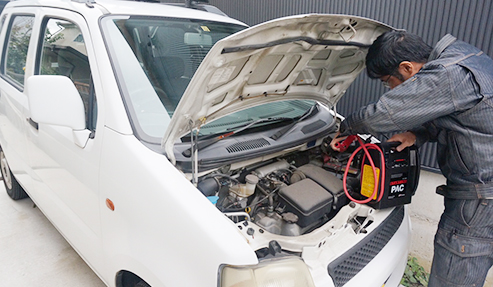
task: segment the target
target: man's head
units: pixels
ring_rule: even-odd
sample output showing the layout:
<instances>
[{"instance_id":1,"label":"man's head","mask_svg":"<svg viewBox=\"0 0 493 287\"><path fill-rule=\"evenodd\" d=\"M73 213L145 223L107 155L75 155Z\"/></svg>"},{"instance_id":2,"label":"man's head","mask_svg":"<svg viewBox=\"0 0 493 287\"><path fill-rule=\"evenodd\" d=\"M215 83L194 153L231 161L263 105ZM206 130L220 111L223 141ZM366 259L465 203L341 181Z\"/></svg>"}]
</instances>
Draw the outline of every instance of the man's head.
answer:
<instances>
[{"instance_id":1,"label":"man's head","mask_svg":"<svg viewBox=\"0 0 493 287\"><path fill-rule=\"evenodd\" d=\"M374 42L369 49L366 59L367 72L370 78L378 78L391 88L395 87L416 74L427 61L432 50L432 47L425 43L419 36L403 31L389 31L379 36Z\"/></svg>"}]
</instances>

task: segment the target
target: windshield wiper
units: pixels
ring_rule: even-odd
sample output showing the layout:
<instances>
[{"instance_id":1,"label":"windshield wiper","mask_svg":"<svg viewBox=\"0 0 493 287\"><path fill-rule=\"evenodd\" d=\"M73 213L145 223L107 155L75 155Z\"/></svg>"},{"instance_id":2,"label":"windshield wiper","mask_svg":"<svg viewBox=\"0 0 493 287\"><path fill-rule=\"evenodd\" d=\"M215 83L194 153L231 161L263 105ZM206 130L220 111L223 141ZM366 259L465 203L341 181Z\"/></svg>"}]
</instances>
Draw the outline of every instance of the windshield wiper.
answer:
<instances>
[{"instance_id":1,"label":"windshield wiper","mask_svg":"<svg viewBox=\"0 0 493 287\"><path fill-rule=\"evenodd\" d=\"M266 123L279 122L289 120L293 120L292 118L280 117L276 117L274 118L264 118L256 120L247 124L238 126L232 128L231 127L232 131L206 140L202 140L193 146L194 150L199 150L205 148L214 144L223 139L228 137L239 133L250 128L251 127L260 123ZM183 151L182 155L186 157L191 157L191 148L188 149Z\"/></svg>"},{"instance_id":2,"label":"windshield wiper","mask_svg":"<svg viewBox=\"0 0 493 287\"><path fill-rule=\"evenodd\" d=\"M264 123L274 123L286 121L291 121L295 120L295 119L288 117L271 117L267 118L263 118L253 121L242 124L229 128L225 129L228 130L232 130L238 132L245 130L257 124Z\"/></svg>"},{"instance_id":3,"label":"windshield wiper","mask_svg":"<svg viewBox=\"0 0 493 287\"><path fill-rule=\"evenodd\" d=\"M274 140L278 140L280 138L293 128L296 124L313 115L318 112L318 104L315 104L301 116L291 124L284 127L271 136L270 138Z\"/></svg>"}]
</instances>

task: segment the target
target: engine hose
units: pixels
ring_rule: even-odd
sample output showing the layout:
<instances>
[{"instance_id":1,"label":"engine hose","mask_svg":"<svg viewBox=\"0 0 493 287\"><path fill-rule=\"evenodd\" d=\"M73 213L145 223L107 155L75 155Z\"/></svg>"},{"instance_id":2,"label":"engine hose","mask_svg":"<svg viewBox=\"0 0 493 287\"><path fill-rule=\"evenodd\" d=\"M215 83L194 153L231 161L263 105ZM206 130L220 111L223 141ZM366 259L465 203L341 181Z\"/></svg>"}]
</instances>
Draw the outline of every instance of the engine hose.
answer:
<instances>
[{"instance_id":1,"label":"engine hose","mask_svg":"<svg viewBox=\"0 0 493 287\"><path fill-rule=\"evenodd\" d=\"M343 185L344 191L347 197L352 201L361 204L365 204L369 202L378 194L378 197L377 202L381 200L383 196L384 184L384 180L381 181L380 194L378 192L378 182L379 178L377 174L377 169L374 164L373 160L368 150L369 149L373 149L377 150L380 154L381 170L381 178L384 179L385 177L385 172L384 155L382 151L378 145L370 143L364 143L358 135L356 137L360 145L353 153L349 159L344 173L343 180ZM374 188L373 192L371 196L364 200L358 200L353 198L349 193L346 185L348 172L351 164L353 160L356 155L362 148L371 165L374 177Z\"/></svg>"}]
</instances>

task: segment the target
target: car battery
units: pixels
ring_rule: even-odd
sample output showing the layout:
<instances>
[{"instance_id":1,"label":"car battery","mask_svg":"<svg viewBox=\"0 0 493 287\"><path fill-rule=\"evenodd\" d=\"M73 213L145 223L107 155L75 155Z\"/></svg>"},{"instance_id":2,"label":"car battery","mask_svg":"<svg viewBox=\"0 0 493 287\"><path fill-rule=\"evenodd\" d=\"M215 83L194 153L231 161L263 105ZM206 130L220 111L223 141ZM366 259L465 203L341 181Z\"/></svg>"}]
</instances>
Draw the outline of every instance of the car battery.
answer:
<instances>
[{"instance_id":1,"label":"car battery","mask_svg":"<svg viewBox=\"0 0 493 287\"><path fill-rule=\"evenodd\" d=\"M367 204L376 209L381 209L411 203L411 198L415 193L418 184L420 171L419 153L416 146L406 147L403 151L399 152L395 149L401 143L397 142L385 142L377 144L383 152L384 163L381 162L380 152L375 149L370 149L369 152L376 168L377 176L379 178L378 187L379 187L378 194L383 193L381 200L377 201L377 195ZM374 189L374 174L370 163L367 157L364 157L362 165L361 176L361 187L360 192L364 197L368 198L372 196ZM381 174L382 164L385 165L385 175L383 180ZM384 181L383 192L381 188L380 180Z\"/></svg>"}]
</instances>

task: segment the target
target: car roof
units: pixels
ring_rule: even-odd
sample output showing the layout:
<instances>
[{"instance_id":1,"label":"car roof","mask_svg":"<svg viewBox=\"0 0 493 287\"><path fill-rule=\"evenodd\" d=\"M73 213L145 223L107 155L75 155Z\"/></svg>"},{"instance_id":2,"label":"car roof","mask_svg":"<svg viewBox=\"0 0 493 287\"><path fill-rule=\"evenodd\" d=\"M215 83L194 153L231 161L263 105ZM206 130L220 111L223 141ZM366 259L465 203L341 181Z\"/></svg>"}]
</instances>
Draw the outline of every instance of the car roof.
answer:
<instances>
[{"instance_id":1,"label":"car roof","mask_svg":"<svg viewBox=\"0 0 493 287\"><path fill-rule=\"evenodd\" d=\"M13 7L19 7L34 6L60 8L70 10L81 13L80 6L85 5L95 8L94 13L103 14L133 15L152 16L158 16L180 18L205 20L231 23L246 26L244 23L232 18L214 13L196 9L181 7L180 5L163 3L117 0L33 0L20 0L18 1L12 1L7 4L6 8Z\"/></svg>"}]
</instances>

